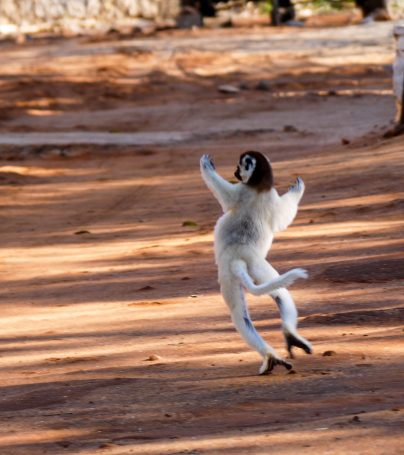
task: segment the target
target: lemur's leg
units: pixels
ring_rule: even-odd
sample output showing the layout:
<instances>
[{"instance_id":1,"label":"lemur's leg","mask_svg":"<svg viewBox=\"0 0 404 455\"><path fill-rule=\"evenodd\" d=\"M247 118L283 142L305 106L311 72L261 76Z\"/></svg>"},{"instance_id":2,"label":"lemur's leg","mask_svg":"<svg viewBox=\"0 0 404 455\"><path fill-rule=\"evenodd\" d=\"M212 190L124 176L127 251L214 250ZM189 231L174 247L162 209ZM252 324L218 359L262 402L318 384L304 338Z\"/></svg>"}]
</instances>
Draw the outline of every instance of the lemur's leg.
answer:
<instances>
[{"instance_id":1,"label":"lemur's leg","mask_svg":"<svg viewBox=\"0 0 404 455\"><path fill-rule=\"evenodd\" d=\"M301 348L308 354L312 354L312 348L310 343L305 338L298 334L297 329L297 321L298 313L293 299L289 291L283 287L270 292L271 297L274 299L279 309L282 321L283 332L286 343L287 349L291 358L293 358L292 346L295 346ZM270 279L274 280L280 275L264 258L260 261L256 261L251 268L251 274L258 283L261 283Z\"/></svg>"},{"instance_id":2,"label":"lemur's leg","mask_svg":"<svg viewBox=\"0 0 404 455\"><path fill-rule=\"evenodd\" d=\"M232 262L231 267L232 273L240 280L242 284L248 291L254 295L262 295L273 292L277 289L290 286L295 281L300 278L307 278L308 275L306 270L298 268L293 269L281 275L277 274L272 276L267 276L265 280L260 281L260 284L256 284L250 275L246 264L243 260L237 259Z\"/></svg>"},{"instance_id":3,"label":"lemur's leg","mask_svg":"<svg viewBox=\"0 0 404 455\"><path fill-rule=\"evenodd\" d=\"M272 347L266 343L257 331L250 317L248 310L243 287L238 279L233 278L225 281L221 285L221 293L231 312L231 318L237 330L241 336L250 347L258 352L263 358L263 363L259 370L261 375L270 373L276 365L281 365L288 369L292 368L291 364L280 357Z\"/></svg>"}]
</instances>

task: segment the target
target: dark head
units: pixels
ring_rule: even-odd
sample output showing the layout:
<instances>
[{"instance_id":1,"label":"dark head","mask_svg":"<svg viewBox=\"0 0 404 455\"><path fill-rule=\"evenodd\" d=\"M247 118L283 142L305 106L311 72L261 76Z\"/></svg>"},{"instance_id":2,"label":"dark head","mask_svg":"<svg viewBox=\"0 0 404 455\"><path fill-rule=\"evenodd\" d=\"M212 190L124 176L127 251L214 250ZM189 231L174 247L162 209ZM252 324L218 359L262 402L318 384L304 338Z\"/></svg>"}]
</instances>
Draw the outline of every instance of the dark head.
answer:
<instances>
[{"instance_id":1,"label":"dark head","mask_svg":"<svg viewBox=\"0 0 404 455\"><path fill-rule=\"evenodd\" d=\"M269 161L262 153L255 151L248 151L240 155L239 163L236 171L234 175L239 180L259 192L268 191L273 187L273 174L271 165Z\"/></svg>"}]
</instances>

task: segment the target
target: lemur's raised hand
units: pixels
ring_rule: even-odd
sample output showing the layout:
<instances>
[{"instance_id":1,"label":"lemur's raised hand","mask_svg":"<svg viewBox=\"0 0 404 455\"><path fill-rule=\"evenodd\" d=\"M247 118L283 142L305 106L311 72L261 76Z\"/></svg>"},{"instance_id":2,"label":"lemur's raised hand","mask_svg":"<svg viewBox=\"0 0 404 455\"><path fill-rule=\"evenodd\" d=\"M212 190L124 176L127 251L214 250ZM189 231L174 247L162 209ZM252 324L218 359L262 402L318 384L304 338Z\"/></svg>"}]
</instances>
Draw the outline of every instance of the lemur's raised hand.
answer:
<instances>
[{"instance_id":1,"label":"lemur's raised hand","mask_svg":"<svg viewBox=\"0 0 404 455\"><path fill-rule=\"evenodd\" d=\"M312 351L310 343L297 332L297 312L293 299L286 288L299 278L307 278L307 272L299 268L293 269L281 275L265 260L272 243L274 233L286 229L296 216L299 202L303 195L305 187L302 178L298 179L285 195L279 196L273 185L273 172L269 161L261 152L251 151L241 154L235 174L240 183L232 184L225 180L216 172L212 158L208 154L201 157L200 164L202 176L207 185L219 202L224 213L218 220L215 227L215 255L222 295L230 310L233 322L243 339L264 358L259 374L267 374L278 364L290 369L293 365L280 357L273 348L264 341L255 328L250 318L245 298L245 290L255 295L270 294L277 304L280 311L284 336L289 354L293 357L292 346L300 347L309 355Z\"/></svg>"}]
</instances>

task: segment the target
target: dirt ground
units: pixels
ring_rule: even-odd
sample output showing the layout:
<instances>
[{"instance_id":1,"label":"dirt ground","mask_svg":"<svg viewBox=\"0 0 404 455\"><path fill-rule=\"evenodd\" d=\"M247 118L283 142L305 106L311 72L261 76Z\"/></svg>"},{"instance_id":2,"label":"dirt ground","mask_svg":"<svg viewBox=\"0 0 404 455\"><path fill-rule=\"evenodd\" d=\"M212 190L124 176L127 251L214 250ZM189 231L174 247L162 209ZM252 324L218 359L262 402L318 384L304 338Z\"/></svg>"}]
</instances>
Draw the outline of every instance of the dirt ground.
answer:
<instances>
[{"instance_id":1,"label":"dirt ground","mask_svg":"<svg viewBox=\"0 0 404 455\"><path fill-rule=\"evenodd\" d=\"M84 37L67 40L44 38L22 44L0 43L0 202L1 206L0 455L73 454L344 454L403 454L404 403L403 308L404 259L403 250L403 136L384 140L383 133L391 127L395 109L391 89L391 65L394 55L390 23L340 28L230 29L188 32L166 31L147 37ZM212 229L221 210L199 177L199 157L206 152L214 156L219 172L231 179L239 153L249 149L261 150L272 159L277 189L283 193L298 174L303 177L307 189L294 224L276 238L268 259L281 272L295 266L308 268L310 278L291 287L299 310L299 330L313 343L314 355L297 354L292 375L279 367L270 376L257 376L260 359L236 334L218 290L212 245ZM249 298L253 320L266 339L285 356L278 312L270 298ZM233 85L240 91L222 94L218 86Z\"/></svg>"}]
</instances>

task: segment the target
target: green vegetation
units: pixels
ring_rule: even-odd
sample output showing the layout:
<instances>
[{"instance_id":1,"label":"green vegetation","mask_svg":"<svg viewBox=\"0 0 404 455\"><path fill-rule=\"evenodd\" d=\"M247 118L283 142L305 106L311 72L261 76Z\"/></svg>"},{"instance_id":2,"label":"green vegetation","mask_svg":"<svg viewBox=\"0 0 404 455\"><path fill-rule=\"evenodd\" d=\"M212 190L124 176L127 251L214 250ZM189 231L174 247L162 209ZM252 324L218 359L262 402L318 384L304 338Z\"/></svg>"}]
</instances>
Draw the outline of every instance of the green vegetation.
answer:
<instances>
[{"instance_id":1,"label":"green vegetation","mask_svg":"<svg viewBox=\"0 0 404 455\"><path fill-rule=\"evenodd\" d=\"M294 0L293 3L302 7L306 7L313 10L318 11L324 12L339 11L344 9L351 8L355 6L354 0ZM260 10L264 14L270 14L272 10L272 0L258 1Z\"/></svg>"}]
</instances>

